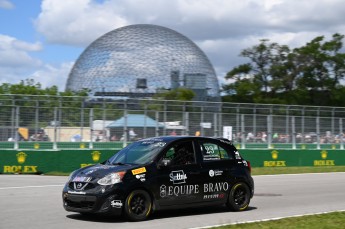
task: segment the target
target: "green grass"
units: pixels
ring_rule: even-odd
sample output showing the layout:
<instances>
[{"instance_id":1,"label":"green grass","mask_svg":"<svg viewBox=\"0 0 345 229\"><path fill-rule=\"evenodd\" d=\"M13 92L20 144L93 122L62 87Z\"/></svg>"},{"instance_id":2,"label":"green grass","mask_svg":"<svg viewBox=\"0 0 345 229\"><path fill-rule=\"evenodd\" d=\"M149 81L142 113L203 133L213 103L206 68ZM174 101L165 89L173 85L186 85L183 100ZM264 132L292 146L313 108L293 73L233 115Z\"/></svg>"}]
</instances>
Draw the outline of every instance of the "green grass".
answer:
<instances>
[{"instance_id":1,"label":"green grass","mask_svg":"<svg viewBox=\"0 0 345 229\"><path fill-rule=\"evenodd\" d=\"M297 229L295 228L301 229L337 229L344 228L345 222L345 212L333 212L335 213L320 214L316 215L312 215L300 217L291 217L283 219L267 221L263 222L247 223L231 225L219 227L215 227L213 228L222 229L274 229L278 228L291 229Z\"/></svg>"}]
</instances>

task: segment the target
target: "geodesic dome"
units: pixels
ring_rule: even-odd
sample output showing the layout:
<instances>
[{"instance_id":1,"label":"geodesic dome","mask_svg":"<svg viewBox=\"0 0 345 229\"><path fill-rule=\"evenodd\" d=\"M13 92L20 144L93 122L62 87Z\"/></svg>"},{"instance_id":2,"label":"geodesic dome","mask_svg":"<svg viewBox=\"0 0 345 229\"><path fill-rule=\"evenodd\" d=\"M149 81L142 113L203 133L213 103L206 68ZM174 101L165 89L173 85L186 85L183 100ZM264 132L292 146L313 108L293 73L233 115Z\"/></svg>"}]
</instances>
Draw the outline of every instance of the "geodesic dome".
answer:
<instances>
[{"instance_id":1,"label":"geodesic dome","mask_svg":"<svg viewBox=\"0 0 345 229\"><path fill-rule=\"evenodd\" d=\"M188 38L177 32L167 28L155 25L143 25L131 25L117 29L105 34L90 44L80 56L73 67L69 75L66 86L66 90L78 91L86 88L91 90L94 95L107 93L116 95L143 94L157 93L158 90L173 89L180 87L188 88L195 91L200 100L210 100L207 98L219 99L219 87L217 78L214 69L207 57L199 47Z\"/></svg>"}]
</instances>

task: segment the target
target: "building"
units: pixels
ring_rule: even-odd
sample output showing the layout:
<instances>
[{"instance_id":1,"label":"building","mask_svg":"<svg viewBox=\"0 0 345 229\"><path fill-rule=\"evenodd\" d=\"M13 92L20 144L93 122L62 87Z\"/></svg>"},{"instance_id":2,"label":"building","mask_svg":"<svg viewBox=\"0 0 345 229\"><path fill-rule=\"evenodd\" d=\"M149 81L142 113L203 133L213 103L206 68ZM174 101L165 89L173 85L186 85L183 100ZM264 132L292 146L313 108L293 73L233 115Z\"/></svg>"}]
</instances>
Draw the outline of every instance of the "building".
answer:
<instances>
[{"instance_id":1,"label":"building","mask_svg":"<svg viewBox=\"0 0 345 229\"><path fill-rule=\"evenodd\" d=\"M142 98L149 97L160 91L169 90L181 87L185 87L191 89L195 92L196 96L193 100L206 101L220 101L219 87L217 78L213 67L204 52L193 42L183 35L175 31L161 26L144 24L132 25L117 29L105 34L90 44L80 56L73 67L69 75L66 86L66 90L78 91L84 89L89 89L94 96L115 96L135 98L136 97Z\"/></svg>"}]
</instances>

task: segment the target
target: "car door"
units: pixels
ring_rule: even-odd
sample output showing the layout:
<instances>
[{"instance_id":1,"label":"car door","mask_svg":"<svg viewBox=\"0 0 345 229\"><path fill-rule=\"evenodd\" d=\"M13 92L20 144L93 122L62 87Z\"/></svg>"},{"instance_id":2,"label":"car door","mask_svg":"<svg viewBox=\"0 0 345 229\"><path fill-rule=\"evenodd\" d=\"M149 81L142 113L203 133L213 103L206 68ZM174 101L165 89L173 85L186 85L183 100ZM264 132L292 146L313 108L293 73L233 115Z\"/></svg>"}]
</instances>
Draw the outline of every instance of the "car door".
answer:
<instances>
[{"instance_id":1,"label":"car door","mask_svg":"<svg viewBox=\"0 0 345 229\"><path fill-rule=\"evenodd\" d=\"M155 197L160 206L174 206L172 205L191 204L200 201L200 174L201 176L200 165L196 160L195 149L193 141L189 140L190 141L184 141L171 145L164 153L160 161L161 166L157 169L157 187L159 194ZM166 165L163 164L165 160Z\"/></svg>"},{"instance_id":2,"label":"car door","mask_svg":"<svg viewBox=\"0 0 345 229\"><path fill-rule=\"evenodd\" d=\"M218 201L222 202L226 201L226 194L229 190L231 180L233 179L231 170L233 166L234 161L231 155L228 151L219 141L210 139L199 139L197 144L201 151L202 159L201 168L201 175L203 178L203 182L201 185L202 197L203 201Z\"/></svg>"}]
</instances>

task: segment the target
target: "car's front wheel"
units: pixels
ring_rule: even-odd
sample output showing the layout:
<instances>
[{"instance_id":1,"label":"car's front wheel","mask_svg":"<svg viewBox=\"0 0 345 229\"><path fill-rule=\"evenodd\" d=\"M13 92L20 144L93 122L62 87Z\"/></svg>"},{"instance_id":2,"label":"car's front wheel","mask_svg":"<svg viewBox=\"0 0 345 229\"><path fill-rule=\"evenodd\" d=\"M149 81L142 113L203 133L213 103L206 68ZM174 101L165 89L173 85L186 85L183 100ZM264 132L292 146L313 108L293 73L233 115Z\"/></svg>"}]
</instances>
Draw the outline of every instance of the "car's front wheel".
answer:
<instances>
[{"instance_id":1,"label":"car's front wheel","mask_svg":"<svg viewBox=\"0 0 345 229\"><path fill-rule=\"evenodd\" d=\"M124 212L127 218L132 221L139 221L146 220L149 216L152 210L152 201L150 196L146 191L142 190L134 190L127 196L124 209Z\"/></svg>"},{"instance_id":2,"label":"car's front wheel","mask_svg":"<svg viewBox=\"0 0 345 229\"><path fill-rule=\"evenodd\" d=\"M227 203L227 205L231 210L236 211L242 211L248 208L250 201L250 196L251 196L249 187L245 183L241 182L233 185L230 191Z\"/></svg>"}]
</instances>

